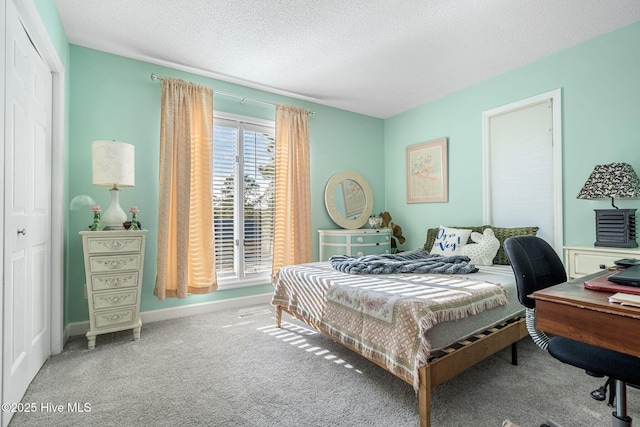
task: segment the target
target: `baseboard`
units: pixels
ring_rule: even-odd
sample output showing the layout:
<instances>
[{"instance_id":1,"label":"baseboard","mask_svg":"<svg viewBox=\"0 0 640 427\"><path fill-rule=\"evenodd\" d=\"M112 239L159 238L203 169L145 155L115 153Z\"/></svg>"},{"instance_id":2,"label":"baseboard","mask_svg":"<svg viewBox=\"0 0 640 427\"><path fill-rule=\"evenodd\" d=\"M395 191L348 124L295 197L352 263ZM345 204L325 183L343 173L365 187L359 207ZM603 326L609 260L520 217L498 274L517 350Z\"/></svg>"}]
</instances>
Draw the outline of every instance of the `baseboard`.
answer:
<instances>
[{"instance_id":1,"label":"baseboard","mask_svg":"<svg viewBox=\"0 0 640 427\"><path fill-rule=\"evenodd\" d=\"M215 301L157 310L141 312L141 318L143 323L148 323L207 313L223 310L262 304L269 304L274 293L270 292L271 293Z\"/></svg>"},{"instance_id":2,"label":"baseboard","mask_svg":"<svg viewBox=\"0 0 640 427\"><path fill-rule=\"evenodd\" d=\"M141 319L143 324L189 316L209 313L217 311L270 303L273 293L263 294L208 302L156 310L141 312ZM80 335L85 335L89 328L89 320L85 321L69 323L64 330L64 341L66 342L69 337Z\"/></svg>"}]
</instances>

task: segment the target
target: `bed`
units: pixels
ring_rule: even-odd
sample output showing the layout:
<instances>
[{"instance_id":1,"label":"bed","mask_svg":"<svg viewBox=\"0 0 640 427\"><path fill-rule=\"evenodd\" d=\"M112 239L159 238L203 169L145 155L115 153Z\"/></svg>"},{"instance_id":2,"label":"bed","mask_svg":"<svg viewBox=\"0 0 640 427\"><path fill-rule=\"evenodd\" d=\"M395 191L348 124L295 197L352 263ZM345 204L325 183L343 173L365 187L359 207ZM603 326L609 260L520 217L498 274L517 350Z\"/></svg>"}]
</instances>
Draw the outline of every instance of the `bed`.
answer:
<instances>
[{"instance_id":1,"label":"bed","mask_svg":"<svg viewBox=\"0 0 640 427\"><path fill-rule=\"evenodd\" d=\"M479 271L469 274L386 274L364 275L346 274L334 269L328 261L283 267L273 278L274 292L271 304L276 308L276 326L281 327L282 311L286 312L387 370L413 386L417 393L421 427L430 427L431 389L435 387L489 356L511 345L512 351L512 363L517 363L516 341L528 335L523 316L523 307L518 303L514 277L510 265L479 266Z\"/></svg>"}]
</instances>

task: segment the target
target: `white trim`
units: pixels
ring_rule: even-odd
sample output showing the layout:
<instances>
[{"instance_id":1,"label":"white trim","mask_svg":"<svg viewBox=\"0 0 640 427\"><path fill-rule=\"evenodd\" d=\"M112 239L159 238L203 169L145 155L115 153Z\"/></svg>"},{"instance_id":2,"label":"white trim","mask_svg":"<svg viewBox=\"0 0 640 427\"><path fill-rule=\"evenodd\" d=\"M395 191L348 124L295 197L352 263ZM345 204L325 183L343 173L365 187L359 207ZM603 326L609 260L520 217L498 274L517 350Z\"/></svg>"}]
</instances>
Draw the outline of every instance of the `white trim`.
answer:
<instances>
[{"instance_id":1,"label":"white trim","mask_svg":"<svg viewBox=\"0 0 640 427\"><path fill-rule=\"evenodd\" d=\"M52 90L52 142L51 235L51 276L52 280L51 299L51 353L56 354L62 351L64 342L63 319L64 295L63 291L64 263L64 221L65 205L64 201L65 119L65 69L38 11L33 0L21 1L13 0L23 25L34 45L52 72L53 85ZM2 50L2 56L6 56L6 48L3 43Z\"/></svg>"},{"instance_id":2,"label":"white trim","mask_svg":"<svg viewBox=\"0 0 640 427\"><path fill-rule=\"evenodd\" d=\"M230 277L218 276L218 290L224 290L247 287L253 286L266 285L270 284L271 280L271 276L270 272L264 272L266 273L261 273L258 277L244 278L240 280L234 277Z\"/></svg>"},{"instance_id":3,"label":"white trim","mask_svg":"<svg viewBox=\"0 0 640 427\"><path fill-rule=\"evenodd\" d=\"M6 39L7 17L7 5L4 1L0 8L0 22L2 26L0 33L0 76L1 80L0 89L0 93L2 101L0 104L0 120L1 138L3 142L3 147L0 151L0 162L3 166L3 173L0 173L0 182L2 185L2 189L0 193L0 199L2 203L0 210L0 243L0 276L2 279L2 288L0 291L0 360L4 355L4 276L4 223L4 189L5 185L4 178L4 168L5 125L5 111L6 95L5 91L6 81ZM4 403L4 395L2 389L4 382L4 362L0 362L0 401ZM11 418L11 414L0 413L0 426L6 426Z\"/></svg>"},{"instance_id":4,"label":"white trim","mask_svg":"<svg viewBox=\"0 0 640 427\"><path fill-rule=\"evenodd\" d=\"M483 173L483 222L490 223L490 199L491 201L490 182L490 152L489 148L490 134L489 122L491 117L545 101L550 100L552 104L552 115L553 165L554 197L554 233L552 245L561 258L563 253L563 193L562 170L562 109L561 88L554 90L482 112Z\"/></svg>"},{"instance_id":5,"label":"white trim","mask_svg":"<svg viewBox=\"0 0 640 427\"><path fill-rule=\"evenodd\" d=\"M144 324L149 323L174 319L184 317L211 313L219 311L270 303L273 294L271 293L222 300L156 310L142 312L140 313L143 324L142 333L144 333ZM89 321L69 323L65 331L65 337L84 335L89 329Z\"/></svg>"}]
</instances>

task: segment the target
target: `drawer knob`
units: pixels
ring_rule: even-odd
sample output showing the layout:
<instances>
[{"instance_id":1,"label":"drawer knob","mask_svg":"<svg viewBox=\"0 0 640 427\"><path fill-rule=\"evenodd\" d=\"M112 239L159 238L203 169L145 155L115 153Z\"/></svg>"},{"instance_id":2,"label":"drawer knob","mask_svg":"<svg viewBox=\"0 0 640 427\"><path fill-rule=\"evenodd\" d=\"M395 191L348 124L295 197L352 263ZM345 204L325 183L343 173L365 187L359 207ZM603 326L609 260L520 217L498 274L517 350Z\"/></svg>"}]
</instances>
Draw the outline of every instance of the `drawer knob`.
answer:
<instances>
[{"instance_id":1,"label":"drawer knob","mask_svg":"<svg viewBox=\"0 0 640 427\"><path fill-rule=\"evenodd\" d=\"M365 240L364 239L363 237L357 237L357 242L361 243Z\"/></svg>"},{"instance_id":2,"label":"drawer knob","mask_svg":"<svg viewBox=\"0 0 640 427\"><path fill-rule=\"evenodd\" d=\"M364 255L363 252L359 251L356 255L359 257Z\"/></svg>"},{"instance_id":3,"label":"drawer knob","mask_svg":"<svg viewBox=\"0 0 640 427\"><path fill-rule=\"evenodd\" d=\"M23 229L19 229L17 230L17 234L20 235L22 234L23 236L26 235L26 230L24 227Z\"/></svg>"}]
</instances>

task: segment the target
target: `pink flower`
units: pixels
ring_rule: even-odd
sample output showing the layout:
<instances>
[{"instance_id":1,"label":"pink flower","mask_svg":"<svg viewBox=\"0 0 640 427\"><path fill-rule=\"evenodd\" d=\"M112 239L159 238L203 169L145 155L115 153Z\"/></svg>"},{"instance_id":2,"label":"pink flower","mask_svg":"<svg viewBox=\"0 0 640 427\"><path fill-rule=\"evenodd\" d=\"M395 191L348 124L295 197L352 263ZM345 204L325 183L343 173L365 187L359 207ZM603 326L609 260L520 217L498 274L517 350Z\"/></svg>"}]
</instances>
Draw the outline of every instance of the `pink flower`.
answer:
<instances>
[{"instance_id":1,"label":"pink flower","mask_svg":"<svg viewBox=\"0 0 640 427\"><path fill-rule=\"evenodd\" d=\"M136 206L132 206L129 211L132 213L138 213L139 211L138 207Z\"/></svg>"},{"instance_id":2,"label":"pink flower","mask_svg":"<svg viewBox=\"0 0 640 427\"><path fill-rule=\"evenodd\" d=\"M101 209L99 205L93 205L93 207L91 209L92 212L101 212Z\"/></svg>"}]
</instances>

